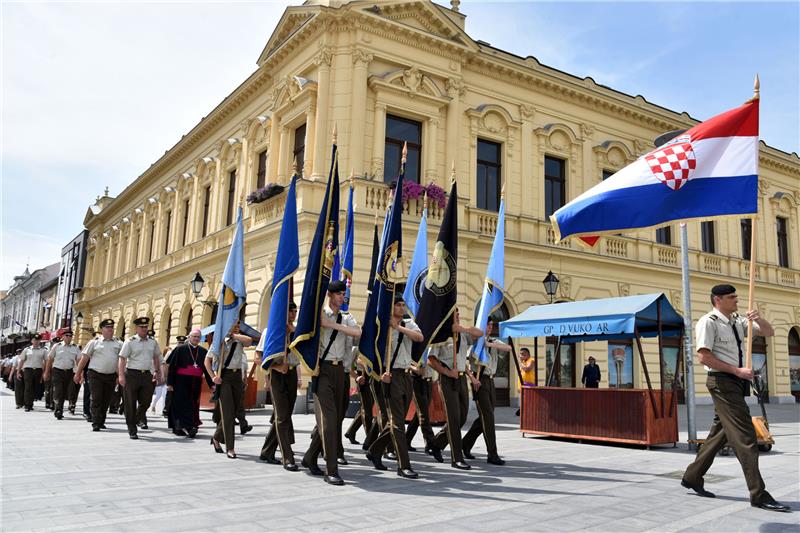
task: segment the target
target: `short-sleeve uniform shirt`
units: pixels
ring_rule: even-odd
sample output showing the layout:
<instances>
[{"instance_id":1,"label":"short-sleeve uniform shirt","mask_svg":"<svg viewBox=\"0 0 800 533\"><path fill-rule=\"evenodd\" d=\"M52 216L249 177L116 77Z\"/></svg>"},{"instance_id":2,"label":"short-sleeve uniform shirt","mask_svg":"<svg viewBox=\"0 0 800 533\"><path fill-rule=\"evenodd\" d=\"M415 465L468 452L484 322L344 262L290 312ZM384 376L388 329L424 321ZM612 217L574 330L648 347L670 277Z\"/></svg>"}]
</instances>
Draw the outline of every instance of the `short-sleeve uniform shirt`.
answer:
<instances>
[{"instance_id":1,"label":"short-sleeve uniform shirt","mask_svg":"<svg viewBox=\"0 0 800 533\"><path fill-rule=\"evenodd\" d=\"M413 342L408 336L403 335L402 341L398 346L399 331L393 329L391 333L391 348L394 361L391 369L407 369L411 367L413 363L412 354L412 348ZM407 319L402 321L402 325L406 328L418 332L422 332L413 320ZM394 355L396 350L396 357Z\"/></svg>"},{"instance_id":2,"label":"short-sleeve uniform shirt","mask_svg":"<svg viewBox=\"0 0 800 533\"><path fill-rule=\"evenodd\" d=\"M742 344L741 349L743 358L746 351L744 340L747 333L748 321L746 317L742 317L734 314L729 321L718 309L714 309L698 320L695 331L696 335L696 350L704 348L710 350L713 356L722 361L735 367L743 366L744 360L740 365L739 356L739 348L734 331L735 327ZM753 323L754 333L761 332L757 324ZM715 371L706 366L706 371Z\"/></svg>"},{"instance_id":3,"label":"short-sleeve uniform shirt","mask_svg":"<svg viewBox=\"0 0 800 533\"><path fill-rule=\"evenodd\" d=\"M118 368L119 355L123 346L123 342L116 338L106 339L99 337L88 342L82 354L90 358L88 369L104 374L116 373Z\"/></svg>"},{"instance_id":4,"label":"short-sleeve uniform shirt","mask_svg":"<svg viewBox=\"0 0 800 533\"><path fill-rule=\"evenodd\" d=\"M324 360L334 362L332 361L346 362L351 356L353 345L353 338L341 332L338 332ZM326 328L322 327L320 333L319 351L318 354L320 359L330 343L331 336L335 330L331 328ZM358 327L358 323L351 314L340 312L342 319L340 323L348 327ZM337 315L326 305L323 310L329 320L337 322Z\"/></svg>"},{"instance_id":5,"label":"short-sleeve uniform shirt","mask_svg":"<svg viewBox=\"0 0 800 533\"><path fill-rule=\"evenodd\" d=\"M236 345L232 356L229 363L225 368L230 369L239 369L246 368L247 360L242 343L231 338L227 338L224 342L222 351L225 355L225 359L224 363L227 359L232 346L235 342ZM220 358L218 354L213 351L213 344L206 356L207 359L212 359L213 363L213 368L217 369L220 364Z\"/></svg>"},{"instance_id":6,"label":"short-sleeve uniform shirt","mask_svg":"<svg viewBox=\"0 0 800 533\"><path fill-rule=\"evenodd\" d=\"M23 368L42 369L48 352L45 348L33 348L32 346L24 349L21 355L23 359Z\"/></svg>"},{"instance_id":7,"label":"short-sleeve uniform shirt","mask_svg":"<svg viewBox=\"0 0 800 533\"><path fill-rule=\"evenodd\" d=\"M488 360L482 373L482 375L489 377L493 377L497 371L499 356L499 350L492 348L485 348L488 356ZM506 344L502 341L491 337L485 337L486 341L495 344ZM477 354L473 353L472 356L473 360L477 363Z\"/></svg>"},{"instance_id":8,"label":"short-sleeve uniform shirt","mask_svg":"<svg viewBox=\"0 0 800 533\"><path fill-rule=\"evenodd\" d=\"M153 371L153 357L156 356L160 362L161 358L161 353L157 340L147 337L143 339L138 335L136 335L125 341L118 356L126 360L126 368L141 371Z\"/></svg>"},{"instance_id":9,"label":"short-sleeve uniform shirt","mask_svg":"<svg viewBox=\"0 0 800 533\"><path fill-rule=\"evenodd\" d=\"M434 357L448 368L453 369L459 372L463 372L466 370L469 347L472 343L472 337L464 333L459 333L460 340L457 352L454 357L453 339L449 339L446 343L436 346L430 348L429 357ZM453 368L454 362L455 357L455 368Z\"/></svg>"},{"instance_id":10,"label":"short-sleeve uniform shirt","mask_svg":"<svg viewBox=\"0 0 800 533\"><path fill-rule=\"evenodd\" d=\"M49 356L53 358L53 367L63 370L73 370L76 363L76 359L80 357L80 351L77 345L73 344L66 344L62 342L55 345L51 350Z\"/></svg>"}]
</instances>

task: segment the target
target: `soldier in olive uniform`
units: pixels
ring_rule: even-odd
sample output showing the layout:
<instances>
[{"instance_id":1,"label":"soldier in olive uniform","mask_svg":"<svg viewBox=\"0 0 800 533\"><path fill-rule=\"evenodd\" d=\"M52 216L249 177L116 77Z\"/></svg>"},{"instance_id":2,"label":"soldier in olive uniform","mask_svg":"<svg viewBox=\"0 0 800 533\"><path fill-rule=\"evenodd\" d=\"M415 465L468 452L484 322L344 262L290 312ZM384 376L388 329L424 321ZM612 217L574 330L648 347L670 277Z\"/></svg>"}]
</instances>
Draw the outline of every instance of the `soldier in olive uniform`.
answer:
<instances>
[{"instance_id":1,"label":"soldier in olive uniform","mask_svg":"<svg viewBox=\"0 0 800 533\"><path fill-rule=\"evenodd\" d=\"M124 390L124 408L129 437L134 440L138 439L137 426L147 430L146 414L152 400L154 378L158 381L161 370L161 352L157 341L148 336L148 327L151 320L147 317L140 317L133 321L137 331L136 335L125 341L119 354L118 373L118 381ZM138 423L143 420L143 424Z\"/></svg>"},{"instance_id":2,"label":"soldier in olive uniform","mask_svg":"<svg viewBox=\"0 0 800 533\"><path fill-rule=\"evenodd\" d=\"M461 325L459 312L457 308L454 312L452 329L454 339L440 345L431 347L429 353L429 363L440 375L440 386L445 407L446 423L443 429L436 435L431 453L437 461L442 462L441 450L449 444L451 449L451 465L458 469L467 470L471 468L463 459L461 428L466 421L468 412L467 376L473 379L467 363L468 346L477 338L484 334L480 329L473 327L465 327Z\"/></svg>"},{"instance_id":3,"label":"soldier in olive uniform","mask_svg":"<svg viewBox=\"0 0 800 533\"><path fill-rule=\"evenodd\" d=\"M313 475L322 475L317 463L320 452L324 453L326 463L325 482L334 485L343 485L344 482L338 473L338 449L341 435L342 417L340 411L343 407L341 399L346 382L345 361L352 352L353 339L361 336L361 329L352 315L339 311L345 296L346 284L339 280L330 282L328 289L328 305L323 308L320 317L319 352L317 368L318 373L314 378L313 391L317 424L311 436L311 443L302 461L302 466L309 469Z\"/></svg>"},{"instance_id":4,"label":"soldier in olive uniform","mask_svg":"<svg viewBox=\"0 0 800 533\"><path fill-rule=\"evenodd\" d=\"M506 462L499 457L497 450L494 411L496 404L496 394L494 382L494 376L497 371L499 352L511 352L510 346L490 336L494 323L490 317L487 322L485 341L485 350L488 356L488 362L483 366L477 359L477 354L473 353L477 368L477 375L470 376L472 384L473 395L478 411L478 416L462 440L464 456L469 459L475 459L470 452L478 437L483 434L488 454L487 462L496 465L502 465Z\"/></svg>"},{"instance_id":5,"label":"soldier in olive uniform","mask_svg":"<svg viewBox=\"0 0 800 533\"><path fill-rule=\"evenodd\" d=\"M120 340L114 337L114 322L111 318L100 321L101 336L88 342L83 351L82 356L74 377L74 381L79 384L83 379L83 369L88 365L87 377L89 382L91 393L91 420L93 432L105 429L105 420L113 389L116 383L119 357L123 344Z\"/></svg>"},{"instance_id":6,"label":"soldier in olive uniform","mask_svg":"<svg viewBox=\"0 0 800 533\"><path fill-rule=\"evenodd\" d=\"M51 379L53 387L54 415L60 421L63 417L63 406L65 400L74 387L74 370L76 361L81 355L78 346L72 343L73 337L73 331L69 329L63 332L63 341L53 346L48 355L48 361L44 376ZM74 415L75 403L71 400L69 407L70 413Z\"/></svg>"},{"instance_id":7,"label":"soldier in olive uniform","mask_svg":"<svg viewBox=\"0 0 800 533\"><path fill-rule=\"evenodd\" d=\"M252 345L252 338L240 333L238 320L232 328L229 334L222 343L220 348L221 354L216 353L213 346L207 353L205 363L208 372L212 377L217 389L217 407L219 414L216 431L211 439L211 443L217 453L224 453L221 444L225 444L227 456L233 459L237 457L235 451L235 443L234 420L242 402L244 381L242 367L244 361L246 365L246 357L243 348Z\"/></svg>"},{"instance_id":8,"label":"soldier in olive uniform","mask_svg":"<svg viewBox=\"0 0 800 533\"><path fill-rule=\"evenodd\" d=\"M284 356L277 356L269 368L268 377L273 407L273 419L260 454L261 459L272 464L280 464L275 458L275 452L279 446L281 450L283 467L290 471L297 471L298 467L294 459L294 454L291 446L294 442L294 435L292 417L298 389L301 383L300 362L298 357L288 349ZM297 305L290 301L288 310L287 323L287 338L291 338L295 328L294 323L296 319ZM266 340L266 332L261 337L256 353L260 362Z\"/></svg>"},{"instance_id":9,"label":"soldier in olive uniform","mask_svg":"<svg viewBox=\"0 0 800 533\"><path fill-rule=\"evenodd\" d=\"M368 435L372 426L374 417L372 413L374 402L372 395L370 384L371 379L368 373L359 362L355 378L359 391L360 404L359 410L348 429L344 435L352 444L359 444L355 436L359 428L363 425L365 433Z\"/></svg>"},{"instance_id":10,"label":"soldier in olive uniform","mask_svg":"<svg viewBox=\"0 0 800 533\"><path fill-rule=\"evenodd\" d=\"M790 508L775 501L767 491L759 470L757 440L749 409L743 397L749 393L749 385L753 378L753 370L744 366L743 354L745 350L743 344L748 328L748 321L753 321L753 333L765 336L775 335L772 326L755 311L748 311L746 318L738 315L738 297L733 286L725 284L714 286L711 291L711 302L714 309L699 319L696 325L696 347L700 361L708 371L707 386L715 406L715 415L709 434L694 461L686 469L681 482L684 487L692 489L701 496L714 498L714 494L704 489L703 477L711 466L717 453L728 442L733 448L742 468L750 495L751 506L773 511L788 512Z\"/></svg>"},{"instance_id":11,"label":"soldier in olive uniform","mask_svg":"<svg viewBox=\"0 0 800 533\"><path fill-rule=\"evenodd\" d=\"M412 386L410 374L413 363L411 352L413 342L423 342L423 336L417 324L411 319L403 319L405 312L405 302L399 294L395 299L390 324L391 357L381 377L381 390L388 399L388 422L372 445L367 453L367 457L378 470L387 470L380 458L391 440L398 460L397 474L402 477L414 479L419 476L411 467L405 432L405 417L412 399Z\"/></svg>"},{"instance_id":12,"label":"soldier in olive uniform","mask_svg":"<svg viewBox=\"0 0 800 533\"><path fill-rule=\"evenodd\" d=\"M24 404L26 412L33 410L34 399L37 387L42 382L44 365L47 354L47 350L41 346L41 335L35 334L32 338L32 345L24 349L20 355L17 363L18 375L20 378L24 378Z\"/></svg>"}]
</instances>

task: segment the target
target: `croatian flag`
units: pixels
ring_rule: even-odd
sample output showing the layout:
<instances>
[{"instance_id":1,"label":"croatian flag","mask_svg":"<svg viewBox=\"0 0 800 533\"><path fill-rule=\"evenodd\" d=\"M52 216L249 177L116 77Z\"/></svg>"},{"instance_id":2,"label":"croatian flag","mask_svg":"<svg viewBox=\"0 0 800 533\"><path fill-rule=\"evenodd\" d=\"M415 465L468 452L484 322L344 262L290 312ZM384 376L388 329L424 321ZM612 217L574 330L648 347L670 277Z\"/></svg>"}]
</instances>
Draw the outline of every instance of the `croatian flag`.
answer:
<instances>
[{"instance_id":1,"label":"croatian flag","mask_svg":"<svg viewBox=\"0 0 800 533\"><path fill-rule=\"evenodd\" d=\"M758 154L758 98L697 125L637 160L559 209L550 217L558 240L573 236L591 236L660 226L670 222L727 215L757 214Z\"/></svg>"}]
</instances>

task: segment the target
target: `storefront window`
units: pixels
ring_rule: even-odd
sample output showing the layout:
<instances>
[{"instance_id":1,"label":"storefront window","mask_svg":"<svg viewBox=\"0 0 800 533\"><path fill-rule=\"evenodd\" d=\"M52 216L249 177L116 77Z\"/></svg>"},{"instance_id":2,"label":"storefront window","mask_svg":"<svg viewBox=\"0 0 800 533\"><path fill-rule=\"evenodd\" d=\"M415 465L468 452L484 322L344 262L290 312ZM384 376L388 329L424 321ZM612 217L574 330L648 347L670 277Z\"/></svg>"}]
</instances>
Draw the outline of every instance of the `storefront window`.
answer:
<instances>
[{"instance_id":1,"label":"storefront window","mask_svg":"<svg viewBox=\"0 0 800 533\"><path fill-rule=\"evenodd\" d=\"M549 386L560 387L575 387L575 346L571 344L562 344L560 348L560 362L551 381L550 376L552 372L554 359L556 339L548 339L546 346L546 375L547 373L546 382Z\"/></svg>"},{"instance_id":2,"label":"storefront window","mask_svg":"<svg viewBox=\"0 0 800 533\"><path fill-rule=\"evenodd\" d=\"M767 345L764 337L753 337L752 350L752 368L755 375L759 376L763 384L763 401L768 403L769 391L767 355Z\"/></svg>"},{"instance_id":3,"label":"storefront window","mask_svg":"<svg viewBox=\"0 0 800 533\"><path fill-rule=\"evenodd\" d=\"M795 327L790 330L788 342L788 348L790 368L790 386L791 394L795 396L796 401L800 402L800 328Z\"/></svg>"},{"instance_id":4,"label":"storefront window","mask_svg":"<svg viewBox=\"0 0 800 533\"><path fill-rule=\"evenodd\" d=\"M673 342L670 338L664 339L663 350L663 370L664 382L663 387L668 390L672 390L673 382L675 379L675 386L677 395L678 403L682 404L685 403L684 390L683 361L678 362L678 358L680 354L679 342L676 338ZM677 381L675 378L676 364L677 362Z\"/></svg>"},{"instance_id":5,"label":"storefront window","mask_svg":"<svg viewBox=\"0 0 800 533\"><path fill-rule=\"evenodd\" d=\"M633 352L631 344L608 344L608 380L610 388L633 388Z\"/></svg>"}]
</instances>

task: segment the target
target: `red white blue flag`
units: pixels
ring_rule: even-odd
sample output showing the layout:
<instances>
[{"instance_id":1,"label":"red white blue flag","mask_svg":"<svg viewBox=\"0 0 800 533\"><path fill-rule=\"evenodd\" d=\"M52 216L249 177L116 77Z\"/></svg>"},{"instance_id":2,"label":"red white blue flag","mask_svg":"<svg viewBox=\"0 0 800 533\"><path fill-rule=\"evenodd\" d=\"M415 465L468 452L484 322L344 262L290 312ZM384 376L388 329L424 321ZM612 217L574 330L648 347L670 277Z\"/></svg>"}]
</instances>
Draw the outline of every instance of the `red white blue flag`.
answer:
<instances>
[{"instance_id":1,"label":"red white blue flag","mask_svg":"<svg viewBox=\"0 0 800 533\"><path fill-rule=\"evenodd\" d=\"M571 236L591 236L660 226L670 222L730 215L747 215L757 213L758 155L758 118L759 100L755 99L740 107L726 112L699 124L640 158L556 211L550 218L559 241Z\"/></svg>"}]
</instances>

